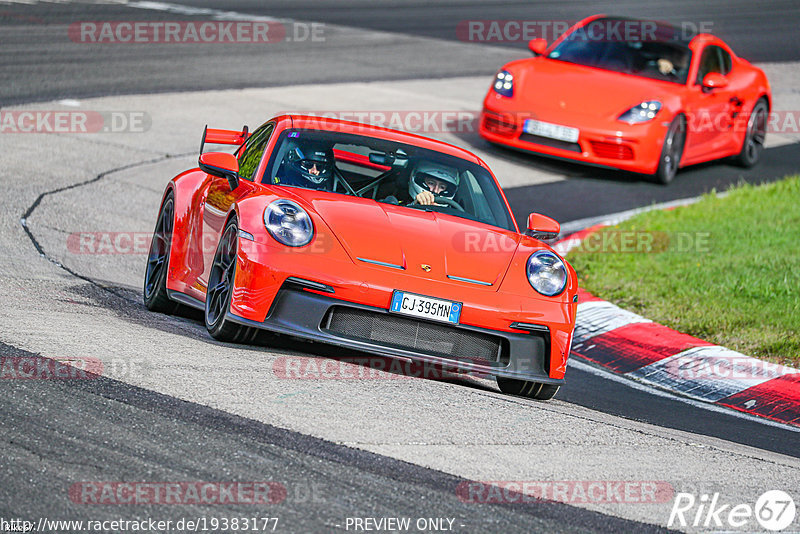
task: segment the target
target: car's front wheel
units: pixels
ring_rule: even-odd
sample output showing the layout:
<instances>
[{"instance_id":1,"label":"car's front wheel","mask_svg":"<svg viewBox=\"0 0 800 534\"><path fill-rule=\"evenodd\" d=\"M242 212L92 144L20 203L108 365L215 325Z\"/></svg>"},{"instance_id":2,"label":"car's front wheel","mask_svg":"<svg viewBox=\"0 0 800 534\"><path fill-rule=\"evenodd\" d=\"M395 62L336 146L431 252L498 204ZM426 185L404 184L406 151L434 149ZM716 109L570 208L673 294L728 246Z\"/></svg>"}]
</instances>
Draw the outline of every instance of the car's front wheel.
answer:
<instances>
[{"instance_id":1,"label":"car's front wheel","mask_svg":"<svg viewBox=\"0 0 800 534\"><path fill-rule=\"evenodd\" d=\"M686 133L686 123L683 116L678 116L671 123L666 134L655 176L656 181L665 185L671 182L677 173L684 148Z\"/></svg>"},{"instance_id":2,"label":"car's front wheel","mask_svg":"<svg viewBox=\"0 0 800 534\"><path fill-rule=\"evenodd\" d=\"M553 398L558 391L560 386L516 379L507 378L498 376L496 378L499 389L506 394L531 398L538 400L549 400Z\"/></svg>"},{"instance_id":3,"label":"car's front wheel","mask_svg":"<svg viewBox=\"0 0 800 534\"><path fill-rule=\"evenodd\" d=\"M161 207L149 250L143 285L143 298L145 306L151 311L172 314L178 312L181 308L180 304L171 300L167 293L166 282L168 271L174 224L174 197L171 191L166 197Z\"/></svg>"},{"instance_id":4,"label":"car's front wheel","mask_svg":"<svg viewBox=\"0 0 800 534\"><path fill-rule=\"evenodd\" d=\"M748 168L752 167L759 161L764 148L768 117L768 107L766 101L762 98L756 103L748 120L748 124L742 148L736 158L736 162L743 167Z\"/></svg>"},{"instance_id":5,"label":"car's front wheel","mask_svg":"<svg viewBox=\"0 0 800 534\"><path fill-rule=\"evenodd\" d=\"M232 219L227 224L223 232L215 254L209 276L205 305L205 324L210 335L219 341L236 342L245 342L252 341L257 335L257 329L252 328L237 324L226 318L232 298L237 264L238 244L238 226L236 220Z\"/></svg>"}]
</instances>

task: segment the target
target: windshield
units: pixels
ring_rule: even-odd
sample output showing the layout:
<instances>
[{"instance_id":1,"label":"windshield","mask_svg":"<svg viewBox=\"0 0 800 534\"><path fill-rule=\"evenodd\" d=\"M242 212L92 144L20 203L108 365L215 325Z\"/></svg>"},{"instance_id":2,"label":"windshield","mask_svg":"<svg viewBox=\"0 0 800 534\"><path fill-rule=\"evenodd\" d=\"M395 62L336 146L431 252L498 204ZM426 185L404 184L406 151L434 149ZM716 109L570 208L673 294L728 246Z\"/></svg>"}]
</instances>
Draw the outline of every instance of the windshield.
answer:
<instances>
[{"instance_id":1,"label":"windshield","mask_svg":"<svg viewBox=\"0 0 800 534\"><path fill-rule=\"evenodd\" d=\"M514 231L513 219L491 174L482 166L453 156L411 145L355 134L308 129L287 129L282 133L270 158L262 182L271 184L319 190L372 199L379 202L420 210L440 212Z\"/></svg>"},{"instance_id":2,"label":"windshield","mask_svg":"<svg viewBox=\"0 0 800 534\"><path fill-rule=\"evenodd\" d=\"M547 58L633 75L677 83L685 84L688 76L691 57L691 52L686 43L677 38L677 30L671 26L648 21L640 21L624 19L601 18L574 30L554 49L548 54ZM638 25L638 31L631 31L630 25Z\"/></svg>"}]
</instances>

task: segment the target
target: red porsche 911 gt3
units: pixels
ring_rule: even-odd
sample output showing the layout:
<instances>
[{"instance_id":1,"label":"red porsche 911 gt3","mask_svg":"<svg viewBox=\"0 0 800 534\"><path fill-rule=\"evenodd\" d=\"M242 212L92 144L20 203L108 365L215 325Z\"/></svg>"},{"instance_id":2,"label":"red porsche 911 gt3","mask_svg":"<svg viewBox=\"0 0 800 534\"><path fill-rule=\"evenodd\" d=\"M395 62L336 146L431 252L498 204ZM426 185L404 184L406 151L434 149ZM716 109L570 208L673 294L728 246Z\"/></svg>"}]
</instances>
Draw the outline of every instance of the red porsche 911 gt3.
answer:
<instances>
[{"instance_id":1,"label":"red porsche 911 gt3","mask_svg":"<svg viewBox=\"0 0 800 534\"><path fill-rule=\"evenodd\" d=\"M705 33L685 37L680 29L662 23L596 15L577 23L550 45L543 39L531 40L530 47L536 57L509 62L497 74L485 98L479 131L486 140L517 149L592 164L653 175L660 183L670 183L679 168L733 155L745 168L756 164L762 154L771 99L770 86L763 71L736 55L721 39Z\"/></svg>"},{"instance_id":2,"label":"red porsche 911 gt3","mask_svg":"<svg viewBox=\"0 0 800 534\"><path fill-rule=\"evenodd\" d=\"M143 295L148 309L172 314L182 305L204 310L206 327L214 339L247 342L262 330L368 352L494 376L503 392L549 400L563 383L576 317L577 278L571 266L542 241L558 236L559 223L535 212L528 217L528 229L521 234L495 177L479 157L451 145L406 133L340 120L285 115L271 119L254 131L205 130L198 167L182 173L168 183L161 204L146 267ZM202 152L205 142L238 145L236 153Z\"/></svg>"}]
</instances>

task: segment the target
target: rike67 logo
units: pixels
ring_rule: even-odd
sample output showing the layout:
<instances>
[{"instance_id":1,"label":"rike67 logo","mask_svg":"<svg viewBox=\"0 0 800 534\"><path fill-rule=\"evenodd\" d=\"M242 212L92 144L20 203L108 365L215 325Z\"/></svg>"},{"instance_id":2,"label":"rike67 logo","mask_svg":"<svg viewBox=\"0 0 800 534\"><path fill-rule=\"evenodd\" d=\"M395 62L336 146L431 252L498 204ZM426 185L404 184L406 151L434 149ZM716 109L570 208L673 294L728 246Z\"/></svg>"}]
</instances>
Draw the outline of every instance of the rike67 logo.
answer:
<instances>
[{"instance_id":1,"label":"rike67 logo","mask_svg":"<svg viewBox=\"0 0 800 534\"><path fill-rule=\"evenodd\" d=\"M796 506L791 496L784 491L771 490L762 494L756 501L754 506L748 503L744 503L733 505L720 503L720 493L703 494L698 498L692 493L677 493L667 524L668 527L688 527L718 529L742 529L751 530L759 526L767 531L776 532L786 529L793 523L796 515Z\"/></svg>"}]
</instances>

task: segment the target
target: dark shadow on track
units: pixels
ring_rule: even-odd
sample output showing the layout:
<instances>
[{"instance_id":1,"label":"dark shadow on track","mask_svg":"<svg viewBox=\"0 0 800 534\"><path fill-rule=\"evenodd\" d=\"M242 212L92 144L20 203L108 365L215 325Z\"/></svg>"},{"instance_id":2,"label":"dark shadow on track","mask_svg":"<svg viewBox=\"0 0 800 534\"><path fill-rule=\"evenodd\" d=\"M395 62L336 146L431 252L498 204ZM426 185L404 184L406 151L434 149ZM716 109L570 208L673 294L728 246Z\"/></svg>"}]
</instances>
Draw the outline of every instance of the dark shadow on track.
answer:
<instances>
[{"instance_id":1,"label":"dark shadow on track","mask_svg":"<svg viewBox=\"0 0 800 534\"><path fill-rule=\"evenodd\" d=\"M74 520L109 520L146 511L148 516L176 520L185 516L279 516L283 532L330 532L343 530L346 517L382 516L403 517L455 517L454 531L474 532L666 532L660 528L550 501L533 501L511 491L502 492L513 504L472 503L463 487L471 481L420 466L316 438L91 374L86 379L58 380L0 380L0 391L5 407L0 414L0 427L5 429L0 441L4 453L16 459L5 467L5 495L0 509L28 516L57 517ZM81 492L67 492L76 482L121 481L135 482L267 481L282 485L285 493L276 504L207 504L196 497L188 505L160 504L112 506L88 506L80 501ZM29 358L64 366L35 354L0 342L0 354L5 357ZM155 500L149 492L144 496L139 498Z\"/></svg>"}]
</instances>

